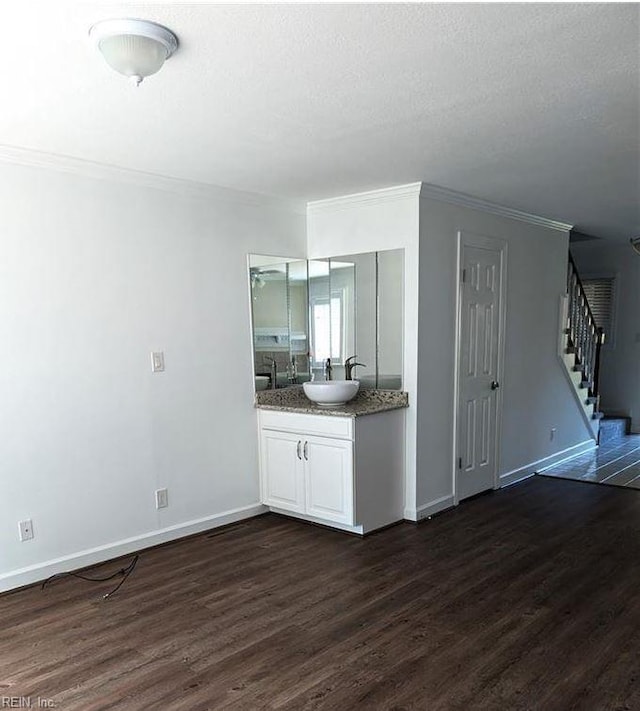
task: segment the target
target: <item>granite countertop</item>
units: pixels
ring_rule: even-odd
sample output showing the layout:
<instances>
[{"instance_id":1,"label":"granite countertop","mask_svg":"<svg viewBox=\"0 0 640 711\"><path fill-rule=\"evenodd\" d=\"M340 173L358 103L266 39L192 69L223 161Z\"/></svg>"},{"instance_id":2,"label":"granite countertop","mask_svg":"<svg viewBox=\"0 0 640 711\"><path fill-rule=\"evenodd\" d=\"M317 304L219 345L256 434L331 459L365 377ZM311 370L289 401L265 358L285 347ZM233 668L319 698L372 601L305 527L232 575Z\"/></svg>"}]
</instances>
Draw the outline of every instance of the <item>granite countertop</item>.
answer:
<instances>
[{"instance_id":1,"label":"granite countertop","mask_svg":"<svg viewBox=\"0 0 640 711\"><path fill-rule=\"evenodd\" d=\"M256 392L255 397L255 407L260 409L344 417L356 417L373 414L390 410L408 407L408 393L394 390L381 390L361 388L355 397L345 405L330 407L321 407L309 400L305 395L301 385L274 390L267 390Z\"/></svg>"}]
</instances>

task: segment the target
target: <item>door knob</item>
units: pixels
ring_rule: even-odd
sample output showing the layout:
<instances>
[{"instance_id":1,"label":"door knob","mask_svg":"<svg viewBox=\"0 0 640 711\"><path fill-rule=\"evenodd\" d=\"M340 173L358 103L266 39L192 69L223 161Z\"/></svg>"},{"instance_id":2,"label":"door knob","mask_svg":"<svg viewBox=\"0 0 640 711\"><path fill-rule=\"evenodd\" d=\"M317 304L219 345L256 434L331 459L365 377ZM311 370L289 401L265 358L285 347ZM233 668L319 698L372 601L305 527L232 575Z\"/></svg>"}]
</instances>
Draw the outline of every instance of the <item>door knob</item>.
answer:
<instances>
[{"instance_id":1,"label":"door knob","mask_svg":"<svg viewBox=\"0 0 640 711\"><path fill-rule=\"evenodd\" d=\"M497 390L500 386L500 385L496 380L492 381L490 386L492 390Z\"/></svg>"}]
</instances>

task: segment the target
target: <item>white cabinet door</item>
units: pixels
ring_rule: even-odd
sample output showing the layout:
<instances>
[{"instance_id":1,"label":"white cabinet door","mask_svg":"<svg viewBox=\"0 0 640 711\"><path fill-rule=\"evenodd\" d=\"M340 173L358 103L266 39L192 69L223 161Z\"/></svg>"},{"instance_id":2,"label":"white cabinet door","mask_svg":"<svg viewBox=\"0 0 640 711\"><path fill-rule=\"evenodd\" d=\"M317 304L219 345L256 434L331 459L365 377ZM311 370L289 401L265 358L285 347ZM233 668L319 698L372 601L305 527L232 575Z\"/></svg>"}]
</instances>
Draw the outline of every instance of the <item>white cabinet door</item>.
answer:
<instances>
[{"instance_id":1,"label":"white cabinet door","mask_svg":"<svg viewBox=\"0 0 640 711\"><path fill-rule=\"evenodd\" d=\"M305 470L306 513L311 516L337 522L353 525L353 446L351 441L333 439L318 437L305 437L303 444L303 454Z\"/></svg>"},{"instance_id":2,"label":"white cabinet door","mask_svg":"<svg viewBox=\"0 0 640 711\"><path fill-rule=\"evenodd\" d=\"M305 509L304 474L304 461L302 457L304 438L299 435L290 433L266 430L262 430L261 439L262 503L281 509L303 513Z\"/></svg>"}]
</instances>

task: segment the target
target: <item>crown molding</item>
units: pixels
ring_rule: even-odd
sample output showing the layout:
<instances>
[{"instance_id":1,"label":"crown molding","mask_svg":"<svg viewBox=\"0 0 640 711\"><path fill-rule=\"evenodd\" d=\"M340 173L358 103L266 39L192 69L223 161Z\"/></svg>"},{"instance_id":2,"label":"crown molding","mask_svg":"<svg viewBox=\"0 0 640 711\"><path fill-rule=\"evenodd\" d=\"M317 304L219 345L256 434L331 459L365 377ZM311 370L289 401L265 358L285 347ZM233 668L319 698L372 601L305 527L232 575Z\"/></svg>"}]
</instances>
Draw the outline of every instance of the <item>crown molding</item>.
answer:
<instances>
[{"instance_id":1,"label":"crown molding","mask_svg":"<svg viewBox=\"0 0 640 711\"><path fill-rule=\"evenodd\" d=\"M512 208L507 207L452 190L423 182L420 193L420 197L462 206L498 215L504 217L563 232L568 232L573 228L572 224L566 223L536 215Z\"/></svg>"},{"instance_id":2,"label":"crown molding","mask_svg":"<svg viewBox=\"0 0 640 711\"><path fill-rule=\"evenodd\" d=\"M510 208L439 186L417 182L309 202L305 205L303 201L288 200L271 196L241 191L210 184L141 171L25 148L0 145L0 163L40 168L123 184L129 184L193 198L209 200L214 199L231 203L290 211L302 215L348 209L354 206L397 201L418 197L454 204L564 232L570 231L573 225Z\"/></svg>"},{"instance_id":3,"label":"crown molding","mask_svg":"<svg viewBox=\"0 0 640 711\"><path fill-rule=\"evenodd\" d=\"M213 199L231 203L290 211L302 215L306 213L304 201L293 201L255 193L240 191L211 184L177 178L105 164L67 156L18 147L0 145L0 163L32 167L70 174L82 177L153 189L187 197L208 200Z\"/></svg>"},{"instance_id":4,"label":"crown molding","mask_svg":"<svg viewBox=\"0 0 640 711\"><path fill-rule=\"evenodd\" d=\"M380 204L388 202L418 197L457 205L517 220L531 224L563 232L568 232L572 229L573 225L504 206L459 192L427 183L418 182L321 200L307 202L307 213L311 214L348 209L355 206L376 203Z\"/></svg>"},{"instance_id":5,"label":"crown molding","mask_svg":"<svg viewBox=\"0 0 640 711\"><path fill-rule=\"evenodd\" d=\"M419 196L422 184L418 182L395 186L342 196L331 198L307 202L307 213L329 212L343 209L347 209L356 205L360 205L374 203L381 203L406 199Z\"/></svg>"}]
</instances>

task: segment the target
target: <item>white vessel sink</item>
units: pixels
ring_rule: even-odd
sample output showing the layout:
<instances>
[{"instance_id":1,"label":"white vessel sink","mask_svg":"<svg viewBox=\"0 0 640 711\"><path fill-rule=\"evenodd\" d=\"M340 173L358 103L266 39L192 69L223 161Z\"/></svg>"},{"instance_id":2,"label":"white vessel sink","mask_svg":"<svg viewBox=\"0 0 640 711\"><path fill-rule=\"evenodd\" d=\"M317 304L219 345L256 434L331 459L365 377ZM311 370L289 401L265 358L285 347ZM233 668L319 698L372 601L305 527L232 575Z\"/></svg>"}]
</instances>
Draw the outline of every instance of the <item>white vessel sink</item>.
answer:
<instances>
[{"instance_id":1,"label":"white vessel sink","mask_svg":"<svg viewBox=\"0 0 640 711\"><path fill-rule=\"evenodd\" d=\"M350 400L357 394L360 384L358 380L334 380L332 381L312 381L303 383L303 390L308 399L314 402L321 407L329 407L343 405Z\"/></svg>"}]
</instances>

